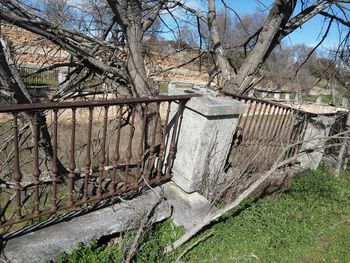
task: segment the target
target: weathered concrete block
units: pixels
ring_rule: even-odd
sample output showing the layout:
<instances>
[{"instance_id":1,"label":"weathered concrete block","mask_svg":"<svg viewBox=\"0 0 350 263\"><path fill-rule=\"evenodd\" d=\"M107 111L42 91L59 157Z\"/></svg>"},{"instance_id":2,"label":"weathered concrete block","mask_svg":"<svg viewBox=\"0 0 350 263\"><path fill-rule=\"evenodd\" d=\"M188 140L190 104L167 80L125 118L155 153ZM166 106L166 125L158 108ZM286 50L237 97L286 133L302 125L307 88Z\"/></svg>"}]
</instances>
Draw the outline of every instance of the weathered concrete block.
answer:
<instances>
[{"instance_id":1,"label":"weathered concrete block","mask_svg":"<svg viewBox=\"0 0 350 263\"><path fill-rule=\"evenodd\" d=\"M280 93L274 93L274 95L273 95L275 100L280 100Z\"/></svg>"},{"instance_id":2,"label":"weathered concrete block","mask_svg":"<svg viewBox=\"0 0 350 263\"><path fill-rule=\"evenodd\" d=\"M173 208L173 212L171 217L173 221L176 225L180 225L185 226L186 230L190 230L200 220L205 217L209 213L217 212L217 208L210 203L205 197L201 195L197 192L189 193L191 194L185 192L181 189L173 182L169 182L163 186L164 192L166 198Z\"/></svg>"},{"instance_id":3,"label":"weathered concrete block","mask_svg":"<svg viewBox=\"0 0 350 263\"><path fill-rule=\"evenodd\" d=\"M210 94L203 95L205 96L192 98L186 105L183 115L178 137L176 158L174 162L173 171L173 181L185 191L190 192L199 191L201 194L201 187L204 180L213 178L222 173L227 158L234 133L237 125L239 114L244 112L245 106L243 103L228 97L216 97Z\"/></svg>"},{"instance_id":4,"label":"weathered concrete block","mask_svg":"<svg viewBox=\"0 0 350 263\"><path fill-rule=\"evenodd\" d=\"M169 82L168 85L168 93L169 95L174 93L175 91L176 93L176 84L172 82Z\"/></svg>"},{"instance_id":5,"label":"weathered concrete block","mask_svg":"<svg viewBox=\"0 0 350 263\"><path fill-rule=\"evenodd\" d=\"M44 262L47 260L54 259L62 252L70 252L80 243L88 244L94 239L98 239L102 236L125 231L132 228L137 228L139 223L142 218L158 201L159 196L163 196L167 199L159 204L154 211L153 222L157 222L162 220L171 216L175 224L182 225L188 230L192 228L199 220L208 214L217 211L216 207L212 206L210 202L198 193L187 194L178 187L172 181L161 186L155 187L152 191L148 191L139 197L134 199L105 208L58 223L54 225L49 225L44 228L32 231L26 234L12 238L7 240L4 250L5 262L23 263L38 262ZM3 262L1 256L0 262Z\"/></svg>"},{"instance_id":6,"label":"weathered concrete block","mask_svg":"<svg viewBox=\"0 0 350 263\"><path fill-rule=\"evenodd\" d=\"M324 147L326 140L326 138L329 134L331 126L335 121L335 116L318 116L320 117L315 117L311 119L307 125L305 133L304 140L305 141L302 145L300 150L302 153L298 160L300 163L301 168L306 169L316 169L319 165L322 159L324 151Z\"/></svg>"},{"instance_id":7,"label":"weathered concrete block","mask_svg":"<svg viewBox=\"0 0 350 263\"><path fill-rule=\"evenodd\" d=\"M285 100L288 101L291 99L290 94L291 93L286 93L285 96Z\"/></svg>"},{"instance_id":8,"label":"weathered concrete block","mask_svg":"<svg viewBox=\"0 0 350 263\"><path fill-rule=\"evenodd\" d=\"M322 104L322 97L321 96L317 96L316 100L316 104Z\"/></svg>"},{"instance_id":9,"label":"weathered concrete block","mask_svg":"<svg viewBox=\"0 0 350 263\"><path fill-rule=\"evenodd\" d=\"M158 200L158 195L151 191L137 198L86 214L36 231L33 231L27 234L7 240L4 250L4 256L9 262L18 263L44 262L47 260L55 259L61 252L70 252L80 243L89 244L92 240L115 233L123 232L129 229L137 227L142 218L154 205ZM171 216L171 207L168 201L164 201L156 207L154 217L154 223ZM158 187L154 190L159 193L163 190Z\"/></svg>"},{"instance_id":10,"label":"weathered concrete block","mask_svg":"<svg viewBox=\"0 0 350 263\"><path fill-rule=\"evenodd\" d=\"M248 91L248 97L254 97L254 90L252 89Z\"/></svg>"},{"instance_id":11,"label":"weathered concrete block","mask_svg":"<svg viewBox=\"0 0 350 263\"><path fill-rule=\"evenodd\" d=\"M68 67L64 67L60 68L60 69L58 73L58 83L63 83L61 82L65 81L66 77L68 73Z\"/></svg>"}]
</instances>

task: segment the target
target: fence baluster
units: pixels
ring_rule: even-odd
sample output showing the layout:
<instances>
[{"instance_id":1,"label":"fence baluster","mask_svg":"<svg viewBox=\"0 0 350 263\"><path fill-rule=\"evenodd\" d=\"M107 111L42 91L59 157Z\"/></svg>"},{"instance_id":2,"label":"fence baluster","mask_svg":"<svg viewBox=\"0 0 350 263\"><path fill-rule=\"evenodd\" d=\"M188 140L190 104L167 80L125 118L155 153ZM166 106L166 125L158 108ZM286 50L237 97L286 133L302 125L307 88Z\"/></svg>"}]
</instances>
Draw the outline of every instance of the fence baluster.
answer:
<instances>
[{"instance_id":1,"label":"fence baluster","mask_svg":"<svg viewBox=\"0 0 350 263\"><path fill-rule=\"evenodd\" d=\"M285 114L286 110L284 108L280 108L279 114L275 124L274 131L272 137L273 140L277 140L278 139L278 135L280 135L279 130L280 132L281 125L281 123L282 125L285 118Z\"/></svg>"},{"instance_id":2,"label":"fence baluster","mask_svg":"<svg viewBox=\"0 0 350 263\"><path fill-rule=\"evenodd\" d=\"M252 139L251 138L252 130L254 129L254 125L251 125L254 123L254 119L255 113L257 110L257 109L261 103L259 102L252 102L254 103L253 110L251 117L251 118L252 119L248 120L247 131L245 136L247 141ZM248 116L247 116L248 118L250 117Z\"/></svg>"},{"instance_id":3,"label":"fence baluster","mask_svg":"<svg viewBox=\"0 0 350 263\"><path fill-rule=\"evenodd\" d=\"M68 190L68 197L67 206L70 207L73 205L73 201L74 183L75 171L76 167L75 158L75 139L76 119L76 109L72 107L72 117L71 124L72 124L71 131L71 144L70 153L69 170L68 179L69 177Z\"/></svg>"},{"instance_id":4,"label":"fence baluster","mask_svg":"<svg viewBox=\"0 0 350 263\"><path fill-rule=\"evenodd\" d=\"M283 141L283 145L284 147L288 147L287 151L285 151L284 158L285 159L289 158L288 157L288 155L291 149L289 148L290 146L290 142L293 130L293 124L294 116L293 118L294 112L294 110L293 109L289 109L288 112L288 120L287 122L285 131L283 135L284 140Z\"/></svg>"},{"instance_id":5,"label":"fence baluster","mask_svg":"<svg viewBox=\"0 0 350 263\"><path fill-rule=\"evenodd\" d=\"M262 142L263 140L265 145L266 141L266 133L269 121L271 112L273 107L272 105L268 105L269 108L266 115L264 116L266 116L265 121L261 130L261 132Z\"/></svg>"},{"instance_id":6,"label":"fence baluster","mask_svg":"<svg viewBox=\"0 0 350 263\"><path fill-rule=\"evenodd\" d=\"M131 162L132 154L132 143L134 134L134 130L135 112L135 107L137 106L131 106L131 110L132 110L131 114L131 118L129 134L128 145L125 158L125 177L126 183L129 183L129 166ZM124 185L124 190L126 186L127 185Z\"/></svg>"},{"instance_id":7,"label":"fence baluster","mask_svg":"<svg viewBox=\"0 0 350 263\"><path fill-rule=\"evenodd\" d=\"M102 185L104 174L104 166L105 162L106 146L107 129L108 121L108 111L109 107L106 106L104 111L103 133L103 135L101 149L99 155L99 175L97 193L97 197L100 198L101 198L102 194Z\"/></svg>"},{"instance_id":8,"label":"fence baluster","mask_svg":"<svg viewBox=\"0 0 350 263\"><path fill-rule=\"evenodd\" d=\"M118 163L120 158L119 149L120 139L121 129L122 111L123 106L122 105L119 107L118 114L118 118L117 116L118 121L117 128L116 142L115 149L113 157L113 169L112 176L109 188L109 192L110 194L114 194L115 192L115 184L118 167ZM122 177L123 182L125 185L125 179L124 181Z\"/></svg>"},{"instance_id":9,"label":"fence baluster","mask_svg":"<svg viewBox=\"0 0 350 263\"><path fill-rule=\"evenodd\" d=\"M150 180L152 171L154 166L155 156L155 143L157 130L159 118L159 115L160 103L157 103L154 119L153 117L153 121L154 120L152 132L151 143L149 154L147 171L146 176L146 180Z\"/></svg>"},{"instance_id":10,"label":"fence baluster","mask_svg":"<svg viewBox=\"0 0 350 263\"><path fill-rule=\"evenodd\" d=\"M250 111L251 111L253 102L250 100L249 99L246 103L249 101L249 105L248 109L245 114L246 114L246 117L244 119L244 123L243 121L242 128L243 132L245 131L245 127L249 117ZM240 126L240 121L239 124Z\"/></svg>"},{"instance_id":11,"label":"fence baluster","mask_svg":"<svg viewBox=\"0 0 350 263\"><path fill-rule=\"evenodd\" d=\"M168 124L169 117L171 106L171 101L168 101L168 105L164 125L162 132L162 136L161 140L159 157L158 161L157 172L157 178L158 182L160 180L163 167L164 163L165 151L165 145L166 135Z\"/></svg>"},{"instance_id":12,"label":"fence baluster","mask_svg":"<svg viewBox=\"0 0 350 263\"><path fill-rule=\"evenodd\" d=\"M306 113L304 113L303 124L301 132L299 136L298 137L298 141L296 142L302 142L304 140L305 136L305 135L309 121L308 120L308 114ZM293 155L293 156L297 154L300 150L302 146L302 145L303 144L299 143L296 148L296 152Z\"/></svg>"},{"instance_id":13,"label":"fence baluster","mask_svg":"<svg viewBox=\"0 0 350 263\"><path fill-rule=\"evenodd\" d=\"M142 114L143 118L141 134L140 139L139 146L137 154L137 165L136 180L139 180L141 175L141 170L143 158L144 150L144 141L146 129L147 119L147 113L148 105L146 104L143 108L141 105L142 110Z\"/></svg>"},{"instance_id":14,"label":"fence baluster","mask_svg":"<svg viewBox=\"0 0 350 263\"><path fill-rule=\"evenodd\" d=\"M268 135L269 139L269 143L274 139L274 135L276 130L276 128L279 118L281 111L282 110L283 112L283 109L281 107L277 106L277 110L275 116L274 115L272 121L271 119L272 124L271 125L271 129Z\"/></svg>"},{"instance_id":15,"label":"fence baluster","mask_svg":"<svg viewBox=\"0 0 350 263\"><path fill-rule=\"evenodd\" d=\"M168 159L166 173L166 177L169 178L171 177L171 172L175 156L176 152L177 133L179 122L180 124L180 116L182 119L182 112L184 108L185 104L183 101L179 101L179 105L177 110L175 123L173 129L172 137L170 146Z\"/></svg>"},{"instance_id":16,"label":"fence baluster","mask_svg":"<svg viewBox=\"0 0 350 263\"><path fill-rule=\"evenodd\" d=\"M51 171L52 190L51 209L52 212L56 212L57 208L57 176L58 172L57 163L57 152L58 142L57 137L58 133L58 119L57 115L58 111L59 110L53 110L54 115L53 124L53 157Z\"/></svg>"},{"instance_id":17,"label":"fence baluster","mask_svg":"<svg viewBox=\"0 0 350 263\"><path fill-rule=\"evenodd\" d=\"M282 108L282 110L281 117L280 117L276 126L276 129L273 138L274 142L275 140L275 145L272 145L271 149L272 153L279 153L278 148L280 148L280 151L283 146L281 134L282 134L281 129L282 131L287 115L287 109Z\"/></svg>"},{"instance_id":18,"label":"fence baluster","mask_svg":"<svg viewBox=\"0 0 350 263\"><path fill-rule=\"evenodd\" d=\"M16 220L20 220L22 218L21 209L22 206L21 201L21 191L22 185L21 187L22 174L20 170L19 157L18 136L18 128L17 117L17 113L13 113L13 129L14 143L15 163L13 178L15 185L14 189L16 190L15 203L16 207L15 208Z\"/></svg>"},{"instance_id":19,"label":"fence baluster","mask_svg":"<svg viewBox=\"0 0 350 263\"><path fill-rule=\"evenodd\" d=\"M292 119L291 116L291 109L287 109L286 113L286 117L285 126L284 124L285 129L282 131L284 131L281 136L282 137L282 141L285 145L287 142L288 136L290 128L292 122L291 119Z\"/></svg>"},{"instance_id":20,"label":"fence baluster","mask_svg":"<svg viewBox=\"0 0 350 263\"><path fill-rule=\"evenodd\" d=\"M265 103L261 103L261 105L258 116L256 123L256 125L254 125L254 130L252 135L252 139L254 139L258 140L259 138L259 134L261 134L260 129L261 123L263 119L264 114L266 110L267 104Z\"/></svg>"},{"instance_id":21,"label":"fence baluster","mask_svg":"<svg viewBox=\"0 0 350 263\"><path fill-rule=\"evenodd\" d=\"M35 187L34 194L34 213L35 215L39 215L40 211L39 204L40 204L39 197L40 199L39 192L39 178L40 174L39 165L39 150L38 146L39 140L39 127L38 116L38 112L34 112L33 129L33 138L34 136L33 154L34 158L33 163L33 182Z\"/></svg>"},{"instance_id":22,"label":"fence baluster","mask_svg":"<svg viewBox=\"0 0 350 263\"><path fill-rule=\"evenodd\" d=\"M270 139L270 135L273 122L273 121L278 110L278 107L277 107L273 105L272 106L273 110L272 111L271 117L267 126L267 128L264 134L265 140L267 144Z\"/></svg>"},{"instance_id":23,"label":"fence baluster","mask_svg":"<svg viewBox=\"0 0 350 263\"><path fill-rule=\"evenodd\" d=\"M89 178L91 163L91 135L92 131L93 111L94 107L89 107L89 115L88 120L89 120L88 124L87 139L87 145L85 158L84 163L84 174L83 172L84 179L84 183L83 196L82 201L85 202L88 200L88 190Z\"/></svg>"},{"instance_id":24,"label":"fence baluster","mask_svg":"<svg viewBox=\"0 0 350 263\"><path fill-rule=\"evenodd\" d=\"M290 121L289 126L288 124L288 129L285 137L286 141L286 145L289 145L291 142L293 130L294 123L295 117L294 118L295 114L295 110L293 109L291 109L289 113Z\"/></svg>"},{"instance_id":25,"label":"fence baluster","mask_svg":"<svg viewBox=\"0 0 350 263\"><path fill-rule=\"evenodd\" d=\"M297 136L299 128L297 125L298 125L298 111L294 111L293 114L292 128L291 129L289 141L290 144L294 144L296 141ZM295 149L296 146L295 145L291 147L290 148L287 153L285 158L289 158L293 156L293 151L294 153Z\"/></svg>"}]
</instances>

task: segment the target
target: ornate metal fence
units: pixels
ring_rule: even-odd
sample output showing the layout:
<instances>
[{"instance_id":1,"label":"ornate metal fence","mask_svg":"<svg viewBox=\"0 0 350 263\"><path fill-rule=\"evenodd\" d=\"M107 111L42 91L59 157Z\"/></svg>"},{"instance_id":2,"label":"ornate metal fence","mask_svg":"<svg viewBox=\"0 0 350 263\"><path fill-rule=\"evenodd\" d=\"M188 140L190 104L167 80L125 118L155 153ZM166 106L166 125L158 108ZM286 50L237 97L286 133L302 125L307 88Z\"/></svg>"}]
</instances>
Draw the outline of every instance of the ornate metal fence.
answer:
<instances>
[{"instance_id":1,"label":"ornate metal fence","mask_svg":"<svg viewBox=\"0 0 350 263\"><path fill-rule=\"evenodd\" d=\"M12 225L17 224L22 227L36 221L45 219L54 214L64 213L72 208L94 203L140 189L146 185L154 185L169 180L172 175L172 166L175 156L178 131L184 105L193 95L98 101L79 101L58 103L7 105L0 105L0 198L0 229L6 233ZM176 109L174 114L168 113Z\"/></svg>"},{"instance_id":2,"label":"ornate metal fence","mask_svg":"<svg viewBox=\"0 0 350 263\"><path fill-rule=\"evenodd\" d=\"M298 142L303 141L306 129L309 121L315 114L309 113L276 103L264 100L257 99L239 96L227 93L225 94L246 103L246 112L240 116L237 130L233 142L231 153L229 159L230 164L237 169L239 173L253 173L266 171L270 169L279 156L283 155L283 160L290 159L297 154L301 146ZM289 145L288 152L285 148ZM296 163L296 160L291 161Z\"/></svg>"}]
</instances>

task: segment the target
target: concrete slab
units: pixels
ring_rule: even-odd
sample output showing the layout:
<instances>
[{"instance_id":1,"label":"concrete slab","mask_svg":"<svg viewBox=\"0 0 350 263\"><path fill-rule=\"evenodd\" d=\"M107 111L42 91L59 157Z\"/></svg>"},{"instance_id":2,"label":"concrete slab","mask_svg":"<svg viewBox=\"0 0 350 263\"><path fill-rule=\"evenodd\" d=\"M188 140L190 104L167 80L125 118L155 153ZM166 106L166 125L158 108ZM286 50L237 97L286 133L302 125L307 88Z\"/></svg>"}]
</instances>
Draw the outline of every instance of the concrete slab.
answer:
<instances>
[{"instance_id":1,"label":"concrete slab","mask_svg":"<svg viewBox=\"0 0 350 263\"><path fill-rule=\"evenodd\" d=\"M196 223L198 219L203 217L210 211L216 211L215 207L211 208L209 201L196 192L189 194L180 189L175 183L170 182L161 186L154 188L155 192L149 191L134 199L76 217L72 219L19 236L10 239L6 241L3 253L5 259L0 258L0 262L26 263L37 262L54 259L62 252L70 252L81 243L85 244L89 244L92 240L115 233L123 232L129 229L137 227L139 222L142 218L154 205L158 199L158 194L167 198L155 209L154 222L158 222L171 216L176 225L183 225L187 230L192 228Z\"/></svg>"},{"instance_id":2,"label":"concrete slab","mask_svg":"<svg viewBox=\"0 0 350 263\"><path fill-rule=\"evenodd\" d=\"M74 218L69 221L59 223L55 225L14 238L7 241L3 252L5 259L14 263L20 263L43 262L47 259L54 259L62 252L70 252L81 243L88 244L93 240L111 234L125 231L135 226L145 213L151 209L158 200L158 196L151 191L142 195L125 203L121 203ZM156 222L160 221L170 216L171 212L171 207L168 201L164 201L156 208L154 217Z\"/></svg>"},{"instance_id":3,"label":"concrete slab","mask_svg":"<svg viewBox=\"0 0 350 263\"><path fill-rule=\"evenodd\" d=\"M171 182L164 185L164 190L165 196L173 208L172 218L175 224L184 226L186 230L191 229L197 222L197 220L202 218L210 212L214 212L218 210L214 205L212 208L210 202L204 197L198 193L194 192L189 194L184 191L174 183Z\"/></svg>"}]
</instances>

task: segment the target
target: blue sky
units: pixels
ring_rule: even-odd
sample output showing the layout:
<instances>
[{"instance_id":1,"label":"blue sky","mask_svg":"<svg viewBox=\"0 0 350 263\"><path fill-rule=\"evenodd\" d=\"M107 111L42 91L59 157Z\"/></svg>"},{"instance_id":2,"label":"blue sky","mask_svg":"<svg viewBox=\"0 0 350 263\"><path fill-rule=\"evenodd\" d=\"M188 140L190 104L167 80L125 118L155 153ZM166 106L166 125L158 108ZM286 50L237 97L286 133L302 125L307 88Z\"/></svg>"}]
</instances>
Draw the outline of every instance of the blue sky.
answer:
<instances>
[{"instance_id":1,"label":"blue sky","mask_svg":"<svg viewBox=\"0 0 350 263\"><path fill-rule=\"evenodd\" d=\"M319 15L317 15L306 23L300 28L296 30L291 34L285 38L284 42L286 45L305 44L309 46L315 46L319 42L322 37L322 33L320 34L324 18ZM268 9L274 1L272 0L226 0L224 1L231 6L240 16L251 14L258 11L263 12L267 15L269 11ZM327 38L323 43L322 46L326 48L330 48L336 46L338 42L338 32L337 27L334 22L333 24ZM205 11L207 10L207 0L183 0L185 3L195 9ZM81 5L85 0L68 0L68 3L75 5ZM176 27L172 19L168 17L167 21L170 27ZM217 7L218 11L222 7L221 0L217 0L218 5ZM37 0L26 0L28 2L34 3L39 1ZM296 12L300 12L300 6L298 4ZM327 25L324 26L323 33L326 29ZM172 37L169 33L169 38L173 38ZM350 8L350 4L346 5ZM350 18L350 13L348 10L349 16Z\"/></svg>"},{"instance_id":2,"label":"blue sky","mask_svg":"<svg viewBox=\"0 0 350 263\"><path fill-rule=\"evenodd\" d=\"M293 44L293 45L302 43L311 46L315 46L321 39L323 34L320 35L321 30L324 19L321 15L317 15L307 22L301 28L297 29L285 39L285 44L289 45ZM240 16L253 13L259 11L263 11L267 15L269 11L267 8L269 8L273 2L272 0L226 0L226 3L236 11ZM321 46L326 47L331 47L337 44L338 38L338 32L337 27L334 22L327 37ZM204 10L206 7L207 0L187 0L187 3L194 8ZM301 7L298 4L296 12L299 12ZM324 26L323 33L326 29L327 25ZM220 3L217 8L220 9ZM218 3L221 1L217 1ZM349 14L350 17L350 11Z\"/></svg>"}]
</instances>

